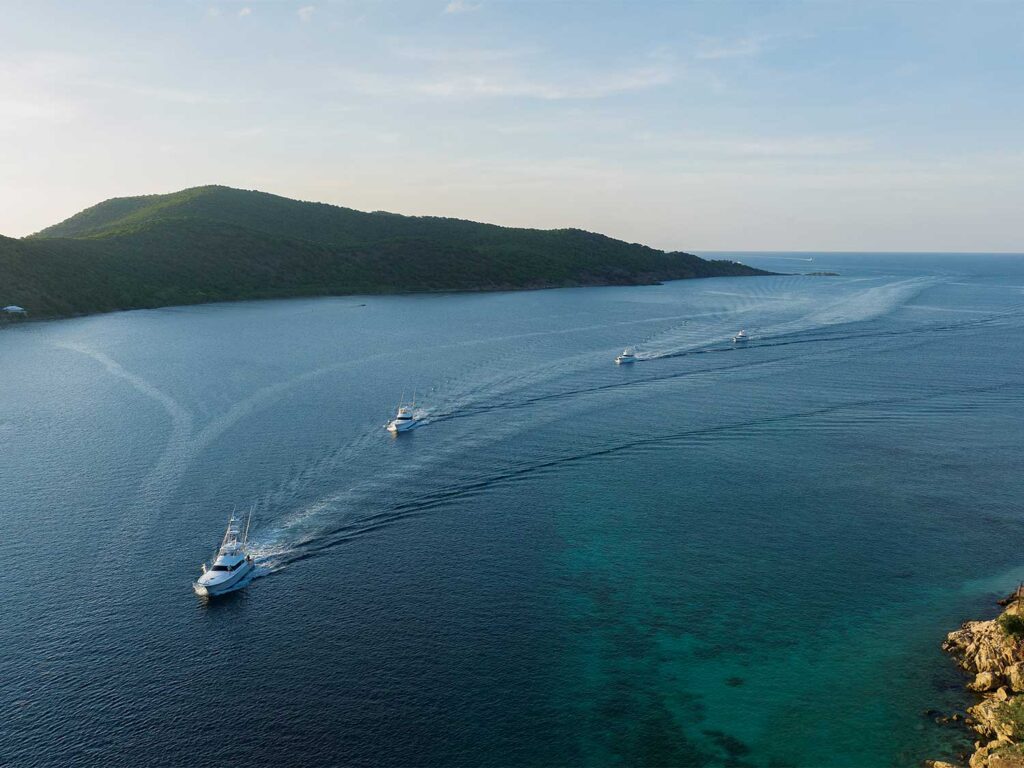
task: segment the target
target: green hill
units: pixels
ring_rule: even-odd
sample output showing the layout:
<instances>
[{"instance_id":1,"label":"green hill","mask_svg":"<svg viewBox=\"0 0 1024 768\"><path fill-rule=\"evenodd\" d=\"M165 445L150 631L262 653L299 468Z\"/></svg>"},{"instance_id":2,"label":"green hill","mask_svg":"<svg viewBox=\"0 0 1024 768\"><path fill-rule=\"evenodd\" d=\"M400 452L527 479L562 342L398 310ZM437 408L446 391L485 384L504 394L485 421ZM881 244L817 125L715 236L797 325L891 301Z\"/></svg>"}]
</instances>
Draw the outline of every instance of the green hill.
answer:
<instances>
[{"instance_id":1,"label":"green hill","mask_svg":"<svg viewBox=\"0 0 1024 768\"><path fill-rule=\"evenodd\" d=\"M689 254L661 251L576 229L550 230L516 229L455 219L363 212L324 204L302 202L264 193L210 185L165 195L110 199L25 239L0 238L0 305L17 304L28 308L33 316L63 316L124 309L255 298L366 293L517 289L585 285L641 284L679 278L768 274L730 261L708 261Z\"/></svg>"}]
</instances>

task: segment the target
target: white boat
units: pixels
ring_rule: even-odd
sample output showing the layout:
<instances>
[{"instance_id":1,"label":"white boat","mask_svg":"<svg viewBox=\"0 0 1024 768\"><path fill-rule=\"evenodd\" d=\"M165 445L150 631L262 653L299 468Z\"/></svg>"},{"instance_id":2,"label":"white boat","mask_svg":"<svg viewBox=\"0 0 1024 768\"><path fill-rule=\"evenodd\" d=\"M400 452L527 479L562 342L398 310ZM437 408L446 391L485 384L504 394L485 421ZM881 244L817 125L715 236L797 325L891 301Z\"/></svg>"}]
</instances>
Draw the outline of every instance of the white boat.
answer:
<instances>
[{"instance_id":1,"label":"white boat","mask_svg":"<svg viewBox=\"0 0 1024 768\"><path fill-rule=\"evenodd\" d=\"M202 575L193 585L196 593L205 596L217 596L231 591L244 585L246 579L255 569L253 558L246 549L251 510L243 534L239 529L239 521L233 514L230 518L225 535L211 566L202 565Z\"/></svg>"},{"instance_id":2,"label":"white boat","mask_svg":"<svg viewBox=\"0 0 1024 768\"><path fill-rule=\"evenodd\" d=\"M740 330L733 338L733 343L740 343L749 341L749 337L745 330Z\"/></svg>"},{"instance_id":3,"label":"white boat","mask_svg":"<svg viewBox=\"0 0 1024 768\"><path fill-rule=\"evenodd\" d=\"M414 427L418 422L414 414L415 401L406 404L400 403L395 417L385 425L386 429L393 434L397 434L408 430Z\"/></svg>"},{"instance_id":4,"label":"white boat","mask_svg":"<svg viewBox=\"0 0 1024 768\"><path fill-rule=\"evenodd\" d=\"M623 352L616 357L614 361L616 365L629 364L636 362L635 350L632 347L628 347L623 350Z\"/></svg>"}]
</instances>

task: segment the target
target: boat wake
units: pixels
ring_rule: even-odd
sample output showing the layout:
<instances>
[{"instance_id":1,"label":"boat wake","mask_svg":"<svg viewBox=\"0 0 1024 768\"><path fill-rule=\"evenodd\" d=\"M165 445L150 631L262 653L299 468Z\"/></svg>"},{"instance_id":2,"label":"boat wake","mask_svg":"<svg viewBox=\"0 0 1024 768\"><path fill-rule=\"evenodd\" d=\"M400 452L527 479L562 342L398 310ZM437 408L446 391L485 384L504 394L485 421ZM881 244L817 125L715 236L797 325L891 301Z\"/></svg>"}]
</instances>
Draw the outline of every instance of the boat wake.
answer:
<instances>
[{"instance_id":1,"label":"boat wake","mask_svg":"<svg viewBox=\"0 0 1024 768\"><path fill-rule=\"evenodd\" d=\"M883 317L907 303L927 289L941 283L937 277L920 277L889 282L857 290L850 294L838 296L822 307L820 296L805 294L788 297L787 306L805 309L803 313L794 318L763 322L748 310L725 317L713 327L706 323L695 324L682 333L670 331L660 337L653 338L639 345L637 361L654 360L729 345L727 349L733 349L732 340L737 328L745 325L751 328L748 345L767 339L776 339L796 334L825 329L831 326L861 323ZM731 327L722 327L727 320Z\"/></svg>"},{"instance_id":2,"label":"boat wake","mask_svg":"<svg viewBox=\"0 0 1024 768\"><path fill-rule=\"evenodd\" d=\"M783 429L792 430L798 423L803 429L830 430L846 434L864 423L906 421L909 425L917 420L933 418L936 413L955 413L991 405L994 401L1017 407L1024 402L1024 382L1006 381L984 386L953 388L885 397L862 398L823 406L657 435L644 434L591 449L511 462L504 467L455 483L437 486L426 492L404 493L382 505L374 503L393 482L389 476L363 487L329 494L287 516L285 524L268 533L264 542L255 546L260 575L268 575L409 520L434 513L496 488L505 487L556 472L565 465L598 461L620 454L659 451L667 444L698 447L710 441L747 439L753 434ZM357 510L374 510L362 514Z\"/></svg>"},{"instance_id":3,"label":"boat wake","mask_svg":"<svg viewBox=\"0 0 1024 768\"><path fill-rule=\"evenodd\" d=\"M594 460L617 452L653 450L669 441L698 443L800 419L828 426L823 414L885 401L872 400L661 435L632 435L619 427L619 441L586 451L500 462L489 471L470 473L479 451L487 445L515 439L524 430L565 418L570 408L541 406L601 397L616 397L659 386L706 385L724 376L756 375L780 366L798 366L865 346L864 342L898 340L902 346L933 335L1017 323L1024 314L1020 309L942 319L930 311L928 323L869 323L898 309L941 281L935 278L835 283L823 292L802 277L777 282L766 292L731 298L724 308L713 289L699 296L692 311L653 318L662 324L637 345L637 362L760 349L763 354L703 359L702 364L645 366L627 373L610 365L611 355L590 345L566 355L564 341L548 358L534 345L546 332L509 335L525 343L470 362L471 375L455 375L427 388L429 405L415 408L411 431L448 424L452 428L432 430L429 440L386 440L377 420L353 431L344 442L293 468L292 474L264 493L258 502L267 523L253 533L251 548L257 566L243 583L276 573L295 563L494 488L553 471L567 463ZM139 500L150 510L164 506L192 462L225 432L296 388L341 367L332 363L256 390L204 425L179 402L100 351L69 344L68 348L91 357L109 372L164 408L172 423L165 447L142 486ZM750 340L740 347L730 342L735 331L744 326L752 330ZM592 326L607 334L611 326L637 327L640 320ZM581 325L558 332L586 331L591 326ZM470 429L457 423L478 418ZM402 456L401 462L388 461L386 454Z\"/></svg>"}]
</instances>

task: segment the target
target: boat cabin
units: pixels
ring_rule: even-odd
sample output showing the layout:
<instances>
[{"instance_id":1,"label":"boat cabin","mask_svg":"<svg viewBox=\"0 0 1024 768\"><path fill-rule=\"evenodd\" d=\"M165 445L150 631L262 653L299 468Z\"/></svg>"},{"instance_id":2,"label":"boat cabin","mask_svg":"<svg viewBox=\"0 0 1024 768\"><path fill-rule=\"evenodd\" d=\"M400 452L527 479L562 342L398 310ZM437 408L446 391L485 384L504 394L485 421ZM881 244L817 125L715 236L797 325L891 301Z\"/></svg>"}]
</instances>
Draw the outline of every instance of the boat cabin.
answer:
<instances>
[{"instance_id":1,"label":"boat cabin","mask_svg":"<svg viewBox=\"0 0 1024 768\"><path fill-rule=\"evenodd\" d=\"M245 557L237 554L232 556L220 556L210 570L214 571L222 571L231 572L236 570L246 562Z\"/></svg>"}]
</instances>

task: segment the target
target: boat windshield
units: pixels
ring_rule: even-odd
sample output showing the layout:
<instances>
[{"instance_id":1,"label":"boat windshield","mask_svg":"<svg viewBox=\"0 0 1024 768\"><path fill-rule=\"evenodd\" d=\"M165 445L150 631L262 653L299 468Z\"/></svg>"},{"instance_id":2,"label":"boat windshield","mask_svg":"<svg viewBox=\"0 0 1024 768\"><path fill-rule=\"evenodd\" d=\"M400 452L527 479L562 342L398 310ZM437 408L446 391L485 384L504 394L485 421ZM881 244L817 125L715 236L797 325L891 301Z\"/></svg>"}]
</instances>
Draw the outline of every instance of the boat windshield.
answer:
<instances>
[{"instance_id":1,"label":"boat windshield","mask_svg":"<svg viewBox=\"0 0 1024 768\"><path fill-rule=\"evenodd\" d=\"M213 571L233 571L240 567L245 561L244 559L234 564L214 564L211 569Z\"/></svg>"}]
</instances>

